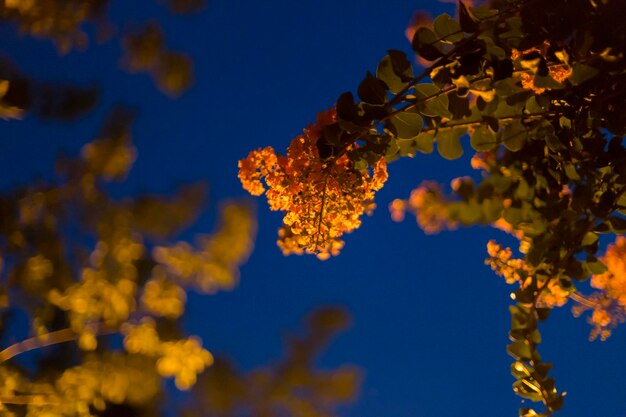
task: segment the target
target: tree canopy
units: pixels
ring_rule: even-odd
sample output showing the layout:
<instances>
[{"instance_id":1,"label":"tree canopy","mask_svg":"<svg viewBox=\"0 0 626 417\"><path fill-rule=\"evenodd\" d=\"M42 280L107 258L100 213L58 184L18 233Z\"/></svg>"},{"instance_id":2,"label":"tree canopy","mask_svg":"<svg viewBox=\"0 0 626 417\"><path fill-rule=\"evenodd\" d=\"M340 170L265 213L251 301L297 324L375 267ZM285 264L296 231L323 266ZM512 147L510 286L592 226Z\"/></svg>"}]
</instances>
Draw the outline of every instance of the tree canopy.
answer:
<instances>
[{"instance_id":1,"label":"tree canopy","mask_svg":"<svg viewBox=\"0 0 626 417\"><path fill-rule=\"evenodd\" d=\"M254 208L246 201L224 201L220 208L214 233L198 235L193 243L181 239L181 234L206 207L206 183L184 184L171 195L143 193L127 197L113 196L112 184L125 181L138 155L131 130L137 111L121 106L114 108L92 140L82 145L79 154L58 156L54 178L42 179L0 194L0 416L159 416L171 411L190 416L271 415L334 415L338 407L354 399L361 379L358 368L346 365L320 371L314 360L335 334L346 328L351 319L340 307L319 308L309 315L303 329L287 339L284 356L273 363L242 371L226 358L213 356L198 337L186 334L182 321L189 291L207 295L233 289L238 283L241 267L251 252L256 231ZM108 37L115 32L107 18L108 1L32 1L5 1L0 6L0 20L29 35L53 41L61 54L73 48L87 48L95 26L99 36ZM17 122L24 117L73 121L96 109L102 90L66 83L41 82L20 72L8 57L0 61L0 118ZM122 48L121 67L131 72L148 72L162 92L173 98L183 93L192 82L190 57L166 48L164 32L156 21L111 39L119 40ZM164 401L168 380L180 391L191 391L183 409L175 409ZM189 13L203 6L202 0L165 1L172 13Z\"/></svg>"},{"instance_id":2,"label":"tree canopy","mask_svg":"<svg viewBox=\"0 0 626 417\"><path fill-rule=\"evenodd\" d=\"M394 219L401 220L406 212L413 213L426 233L485 223L509 232L519 240L519 255L493 241L488 243L486 263L513 286L508 352L512 357L513 390L522 397L544 404L545 411L522 407L520 416L551 416L563 406L563 395L550 375L551 364L544 361L537 350L541 342L538 324L547 319L551 310L573 300L577 316L590 309L591 339L609 337L611 330L625 319L626 241L626 151L621 141L626 128L623 101L626 90L624 71L625 34L618 28L624 5L619 1L559 0L545 3L532 0L497 0L473 8L459 1L456 19L445 13L431 20L419 14L407 32L422 69L417 69L403 52L390 49L374 71L368 72L354 93L348 91L337 98L334 108L319 114L317 120L292 141L284 156L270 148L258 149L239 162L241 183L252 195L266 194L270 209L285 213L277 242L284 254L316 254L321 260L338 255L344 243L341 236L358 228L363 214L372 211L374 195L387 179L386 164L399 158L436 151L445 159L457 159L469 148L473 149L472 166L483 174L479 182L463 176L452 181L450 196L436 183L425 181L406 200L396 199L390 206ZM589 280L597 292L585 295L577 290L577 282Z\"/></svg>"},{"instance_id":3,"label":"tree canopy","mask_svg":"<svg viewBox=\"0 0 626 417\"><path fill-rule=\"evenodd\" d=\"M476 225L489 225L509 233L520 245L513 249L493 240L487 244L485 264L512 286L508 352L512 358L513 391L525 399L543 404L543 409L523 406L519 416L551 416L562 408L565 390L551 376L552 366L538 353L543 338L538 329L554 309L571 302L575 316L584 315L591 325L590 338L605 340L626 316L626 154L622 141L626 124L623 107L625 34L621 29L624 5L622 0L492 0L481 6L459 1L455 16L416 14L406 32L415 56L392 48L352 91L343 93L280 153L271 147L258 148L239 162L239 180L252 195L266 195L270 209L284 214L277 245L284 254L315 255L322 261L340 255L348 232L357 239L364 214L373 213L376 193L393 180L387 165L398 159L436 152L448 161L470 152L474 176L459 176L447 187L425 179L408 197L390 202L391 218L400 222L409 213L426 234ZM249 203L225 201L214 232L189 242L180 235L206 206L204 184L185 185L169 196L146 193L125 197L114 196L110 184L125 180L138 155L131 136L134 112L122 106L111 110L100 131L74 155L59 157L55 176L0 194L0 416L162 416L167 381L191 395L180 416L332 416L357 395L362 373L347 364L320 371L316 366L317 353L350 322L344 310L329 307L310 314L303 331L286 339L284 357L266 366L241 370L226 359L217 357L182 325L189 293L213 294L236 287L240 267L250 254L257 225ZM27 35L53 42L61 54L100 41L119 41L123 70L149 74L159 90L174 99L185 92L194 80L191 57L169 48L166 33L156 20L126 27L120 36L107 15L108 0L5 0L0 6L0 20ZM6 59L0 60L0 117L14 121L24 117L72 121L97 108L102 92L99 87L38 81ZM161 1L174 14L190 13L204 6L199 0ZM587 293L583 281L588 281L595 292Z\"/></svg>"}]
</instances>

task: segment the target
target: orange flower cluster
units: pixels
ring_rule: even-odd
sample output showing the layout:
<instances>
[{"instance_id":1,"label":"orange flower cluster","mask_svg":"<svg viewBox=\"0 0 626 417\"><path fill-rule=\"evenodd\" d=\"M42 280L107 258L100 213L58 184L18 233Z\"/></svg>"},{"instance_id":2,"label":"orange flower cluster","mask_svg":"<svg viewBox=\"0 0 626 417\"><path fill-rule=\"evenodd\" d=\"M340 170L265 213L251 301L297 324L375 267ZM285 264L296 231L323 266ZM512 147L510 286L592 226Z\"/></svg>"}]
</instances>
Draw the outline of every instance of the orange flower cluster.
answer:
<instances>
[{"instance_id":1,"label":"orange flower cluster","mask_svg":"<svg viewBox=\"0 0 626 417\"><path fill-rule=\"evenodd\" d=\"M589 320L590 324L594 325L590 337L593 340L599 336L603 341L610 336L612 327L613 329L626 318L626 237L622 236L618 236L614 244L608 246L606 253L603 260L607 268L606 273L591 276L591 286L601 291L591 296L593 313Z\"/></svg>"},{"instance_id":2,"label":"orange flower cluster","mask_svg":"<svg viewBox=\"0 0 626 417\"><path fill-rule=\"evenodd\" d=\"M323 159L319 156L317 145L322 129L336 121L336 111L332 109L317 115L317 122L304 130L303 134L293 139L285 155L276 154L273 148L269 147L251 152L247 157L239 162L239 177L245 190L256 196L265 193L271 210L284 212L283 226L279 233L278 245L285 255L306 253L315 254L321 259L327 259L332 255L336 255L343 246L342 235L359 227L363 213L370 213L375 206L373 202L375 192L382 188L388 176L384 158L380 159L371 172L367 170L358 171L345 153L338 157ZM267 191L262 182L268 187Z\"/></svg>"},{"instance_id":3,"label":"orange flower cluster","mask_svg":"<svg viewBox=\"0 0 626 417\"><path fill-rule=\"evenodd\" d=\"M506 283L510 284L519 283L522 285L528 274L528 269L523 260L514 258L512 256L512 252L510 248L504 248L493 240L490 240L487 245L487 250L489 257L485 260L485 264L489 265L496 274L505 278Z\"/></svg>"},{"instance_id":4,"label":"orange flower cluster","mask_svg":"<svg viewBox=\"0 0 626 417\"><path fill-rule=\"evenodd\" d=\"M417 188L412 191L408 200L397 199L392 202L389 207L393 221L402 221L407 210L413 213L416 217L418 224L426 234L435 234L446 228L450 230L456 228L456 223L449 220L447 213L447 202L438 184L431 181L425 181Z\"/></svg>"},{"instance_id":5,"label":"orange flower cluster","mask_svg":"<svg viewBox=\"0 0 626 417\"><path fill-rule=\"evenodd\" d=\"M526 264L523 259L513 258L511 248L504 248L493 240L490 240L487 245L487 249L489 256L485 262L498 275L502 276L508 284L513 284L518 283L521 288L525 288L532 283L533 275L535 271ZM543 307L559 307L564 305L567 301L572 291L561 287L558 279L553 278L546 281L543 285L539 286L541 293L539 296L537 304Z\"/></svg>"},{"instance_id":6,"label":"orange flower cluster","mask_svg":"<svg viewBox=\"0 0 626 417\"><path fill-rule=\"evenodd\" d=\"M496 157L495 153L488 151L483 152L478 152L473 155L470 162L472 168L477 170L481 170L487 173L496 165Z\"/></svg>"},{"instance_id":7,"label":"orange flower cluster","mask_svg":"<svg viewBox=\"0 0 626 417\"><path fill-rule=\"evenodd\" d=\"M618 236L614 245L609 245L603 260L608 269L605 273L598 275L593 275L591 281L591 286L601 290L610 298L616 301L622 306L626 307L626 237L622 236Z\"/></svg>"},{"instance_id":8,"label":"orange flower cluster","mask_svg":"<svg viewBox=\"0 0 626 417\"><path fill-rule=\"evenodd\" d=\"M560 307L567 303L572 291L564 289L559 285L559 280L555 279L550 279L547 283L539 299L539 304L544 306L551 307Z\"/></svg>"},{"instance_id":9,"label":"orange flower cluster","mask_svg":"<svg viewBox=\"0 0 626 417\"><path fill-rule=\"evenodd\" d=\"M547 88L536 87L534 83L537 67L539 60L529 61L521 62L522 67L529 70L530 72L521 73L521 82L523 88L532 90L535 94L542 94ZM572 73L572 68L567 64L567 59L561 52L562 63L558 64L552 64L548 65L549 76L559 83L563 83ZM516 60L533 52L539 53L545 58L550 45L546 40L540 49L534 47L523 51L519 51L515 49L512 50L511 57L512 60Z\"/></svg>"}]
</instances>

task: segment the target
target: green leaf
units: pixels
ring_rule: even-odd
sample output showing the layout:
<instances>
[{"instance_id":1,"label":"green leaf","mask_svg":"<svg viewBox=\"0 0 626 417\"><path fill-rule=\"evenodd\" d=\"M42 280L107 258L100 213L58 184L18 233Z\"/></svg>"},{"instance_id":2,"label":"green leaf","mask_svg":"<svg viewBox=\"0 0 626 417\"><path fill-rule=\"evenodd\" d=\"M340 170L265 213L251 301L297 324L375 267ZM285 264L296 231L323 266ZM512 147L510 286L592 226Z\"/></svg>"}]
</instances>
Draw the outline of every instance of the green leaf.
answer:
<instances>
[{"instance_id":1,"label":"green leaf","mask_svg":"<svg viewBox=\"0 0 626 417\"><path fill-rule=\"evenodd\" d=\"M401 91L405 88L407 84L403 82L401 77L395 73L390 56L385 56L380 62L377 68L376 77L384 82L392 93L396 94Z\"/></svg>"},{"instance_id":2,"label":"green leaf","mask_svg":"<svg viewBox=\"0 0 626 417\"><path fill-rule=\"evenodd\" d=\"M545 110L539 103L536 96L531 96L526 102L525 106L526 110L529 114L534 114L541 113Z\"/></svg>"},{"instance_id":3,"label":"green leaf","mask_svg":"<svg viewBox=\"0 0 626 417\"><path fill-rule=\"evenodd\" d=\"M597 275L605 273L608 269L605 264L596 258L596 257L590 255L587 257L586 264L587 267L591 273Z\"/></svg>"},{"instance_id":4,"label":"green leaf","mask_svg":"<svg viewBox=\"0 0 626 417\"><path fill-rule=\"evenodd\" d=\"M567 80L575 86L579 85L588 80L596 76L600 71L596 68L585 64L580 63L573 65L572 73Z\"/></svg>"},{"instance_id":5,"label":"green leaf","mask_svg":"<svg viewBox=\"0 0 626 417\"><path fill-rule=\"evenodd\" d=\"M513 389L516 393L522 397L529 399L533 401L541 401L543 397L542 397L540 389L537 385L537 381L532 380L528 378L524 378L517 381L513 384Z\"/></svg>"},{"instance_id":6,"label":"green leaf","mask_svg":"<svg viewBox=\"0 0 626 417\"><path fill-rule=\"evenodd\" d=\"M521 200L532 201L534 196L534 189L532 189L524 179L522 176L519 181L515 190L514 194L515 198Z\"/></svg>"},{"instance_id":7,"label":"green leaf","mask_svg":"<svg viewBox=\"0 0 626 417\"><path fill-rule=\"evenodd\" d=\"M545 362L541 363L536 363L534 367L538 375L542 378L546 378L547 375L552 368L552 364L550 363Z\"/></svg>"},{"instance_id":8,"label":"green leaf","mask_svg":"<svg viewBox=\"0 0 626 417\"><path fill-rule=\"evenodd\" d=\"M571 180L575 181L579 181L580 177L574 165L570 163L564 163L564 171L567 177Z\"/></svg>"},{"instance_id":9,"label":"green leaf","mask_svg":"<svg viewBox=\"0 0 626 417\"><path fill-rule=\"evenodd\" d=\"M463 31L467 33L473 33L477 31L479 26L478 25L478 21L467 8L462 1L459 1L459 19L460 25Z\"/></svg>"},{"instance_id":10,"label":"green leaf","mask_svg":"<svg viewBox=\"0 0 626 417\"><path fill-rule=\"evenodd\" d=\"M519 93L524 92L523 88L516 85L516 84L512 78L507 78L495 82L494 85L496 91L496 95L504 98L512 96Z\"/></svg>"},{"instance_id":11,"label":"green leaf","mask_svg":"<svg viewBox=\"0 0 626 417\"><path fill-rule=\"evenodd\" d=\"M493 35L487 34L482 35L478 38L483 41L485 45L486 51L487 54L500 60L506 59L507 55L505 51L500 47L496 45L491 37Z\"/></svg>"},{"instance_id":12,"label":"green leaf","mask_svg":"<svg viewBox=\"0 0 626 417\"><path fill-rule=\"evenodd\" d=\"M513 117L521 117L523 114L523 103L514 103L510 104L507 100L500 97L496 96L493 101L497 103L497 108L491 114L494 118L501 119Z\"/></svg>"},{"instance_id":13,"label":"green leaf","mask_svg":"<svg viewBox=\"0 0 626 417\"><path fill-rule=\"evenodd\" d=\"M449 101L448 108L452 115L452 119L462 119L471 116L472 113L470 108L469 99L466 97L460 97L457 93L453 92L447 96Z\"/></svg>"},{"instance_id":14,"label":"green leaf","mask_svg":"<svg viewBox=\"0 0 626 417\"><path fill-rule=\"evenodd\" d=\"M530 346L522 341L518 341L507 346L507 352L513 357L518 360L527 361L532 359L532 351Z\"/></svg>"},{"instance_id":15,"label":"green leaf","mask_svg":"<svg viewBox=\"0 0 626 417\"><path fill-rule=\"evenodd\" d=\"M415 140L416 144L415 148L420 152L425 154L429 154L433 152L434 146L434 138L432 134L423 132L419 134Z\"/></svg>"},{"instance_id":16,"label":"green leaf","mask_svg":"<svg viewBox=\"0 0 626 417\"><path fill-rule=\"evenodd\" d=\"M540 332L536 329L532 331L531 336L531 341L536 345L540 344L541 342L542 341Z\"/></svg>"},{"instance_id":17,"label":"green leaf","mask_svg":"<svg viewBox=\"0 0 626 417\"><path fill-rule=\"evenodd\" d=\"M405 111L396 114L388 120L388 127L397 138L402 139L409 139L414 138L421 132L423 125L423 119L419 114Z\"/></svg>"},{"instance_id":18,"label":"green leaf","mask_svg":"<svg viewBox=\"0 0 626 417\"><path fill-rule=\"evenodd\" d=\"M364 171L368 166L368 162L364 159L360 159L354 162L354 169L358 170L359 171Z\"/></svg>"},{"instance_id":19,"label":"green leaf","mask_svg":"<svg viewBox=\"0 0 626 417\"><path fill-rule=\"evenodd\" d=\"M447 66L439 66L432 69L430 73L430 78L435 85L442 88L448 85L452 82L452 78L451 69Z\"/></svg>"},{"instance_id":20,"label":"green leaf","mask_svg":"<svg viewBox=\"0 0 626 417\"><path fill-rule=\"evenodd\" d=\"M511 365L511 374L517 379L521 379L529 376L534 372L533 368L526 364L520 361L517 361L512 364Z\"/></svg>"},{"instance_id":21,"label":"green leaf","mask_svg":"<svg viewBox=\"0 0 626 417\"><path fill-rule=\"evenodd\" d=\"M438 94L441 90L433 84L419 84L414 87L416 97L421 100L419 110L424 116L433 117L441 117L452 118L453 116L448 108L449 104L448 96L445 94Z\"/></svg>"},{"instance_id":22,"label":"green leaf","mask_svg":"<svg viewBox=\"0 0 626 417\"><path fill-rule=\"evenodd\" d=\"M558 396L552 400L549 404L551 408L555 411L559 411L562 407L563 406L564 398L563 399L564 394L558 394ZM542 416L537 416L540 417Z\"/></svg>"},{"instance_id":23,"label":"green leaf","mask_svg":"<svg viewBox=\"0 0 626 417\"><path fill-rule=\"evenodd\" d=\"M357 91L359 96L361 100L367 103L376 105L380 105L385 103L387 99L387 93L385 88L385 84L375 77L369 72L367 72L366 76L360 84Z\"/></svg>"},{"instance_id":24,"label":"green leaf","mask_svg":"<svg viewBox=\"0 0 626 417\"><path fill-rule=\"evenodd\" d=\"M464 128L458 129L445 129L438 132L435 137L437 141L437 148L440 155L446 159L451 160L460 158L463 154L463 149L459 139L466 131Z\"/></svg>"},{"instance_id":25,"label":"green leaf","mask_svg":"<svg viewBox=\"0 0 626 417\"><path fill-rule=\"evenodd\" d=\"M584 268L582 263L574 258L571 258L565 266L565 271L568 276L575 280L582 281L586 279L588 275L586 269Z\"/></svg>"},{"instance_id":26,"label":"green leaf","mask_svg":"<svg viewBox=\"0 0 626 417\"><path fill-rule=\"evenodd\" d=\"M487 151L492 149L498 145L496 139L496 135L488 126L481 125L476 128L471 135L470 142L473 149L477 151Z\"/></svg>"},{"instance_id":27,"label":"green leaf","mask_svg":"<svg viewBox=\"0 0 626 417\"><path fill-rule=\"evenodd\" d=\"M358 113L358 109L355 103L353 95L349 92L345 92L338 98L336 106L338 119L345 121L356 123L358 124L360 118Z\"/></svg>"},{"instance_id":28,"label":"green leaf","mask_svg":"<svg viewBox=\"0 0 626 417\"><path fill-rule=\"evenodd\" d=\"M363 102L361 102L357 105L359 114L362 115L362 119L373 121L371 120L375 120L386 119L392 109L388 106L384 105L374 105Z\"/></svg>"},{"instance_id":29,"label":"green leaf","mask_svg":"<svg viewBox=\"0 0 626 417\"><path fill-rule=\"evenodd\" d=\"M544 76L536 75L533 82L535 87L556 90L565 88L565 86L558 82L548 75Z\"/></svg>"},{"instance_id":30,"label":"green leaf","mask_svg":"<svg viewBox=\"0 0 626 417\"><path fill-rule=\"evenodd\" d=\"M482 122L486 124L486 126L490 128L493 132L497 132L499 129L499 122L497 118L490 116L486 115L482 115Z\"/></svg>"},{"instance_id":31,"label":"green leaf","mask_svg":"<svg viewBox=\"0 0 626 417\"><path fill-rule=\"evenodd\" d=\"M616 233L620 234L626 232L626 219L621 218L619 217L611 216L608 218L608 222L610 225L612 230Z\"/></svg>"},{"instance_id":32,"label":"green leaf","mask_svg":"<svg viewBox=\"0 0 626 417\"><path fill-rule=\"evenodd\" d=\"M537 413L534 409L526 408L520 408L519 411L519 417L547 417L549 416L545 413Z\"/></svg>"},{"instance_id":33,"label":"green leaf","mask_svg":"<svg viewBox=\"0 0 626 417\"><path fill-rule=\"evenodd\" d=\"M434 138L432 134L425 132L421 132L417 137L410 139L398 139L396 142L399 148L400 154L404 156L407 155L413 155L417 151L425 154L429 154L433 152L434 146Z\"/></svg>"},{"instance_id":34,"label":"green leaf","mask_svg":"<svg viewBox=\"0 0 626 417\"><path fill-rule=\"evenodd\" d=\"M434 95L440 92L441 89L433 84L429 83L424 83L422 84L416 84L414 87L415 92L419 97L420 93L422 97L426 97Z\"/></svg>"},{"instance_id":35,"label":"green leaf","mask_svg":"<svg viewBox=\"0 0 626 417\"><path fill-rule=\"evenodd\" d=\"M436 46L438 42L437 35L431 30L425 27L421 27L417 29L412 41L412 46L415 52L426 60L433 61L444 55Z\"/></svg>"},{"instance_id":36,"label":"green leaf","mask_svg":"<svg viewBox=\"0 0 626 417\"><path fill-rule=\"evenodd\" d=\"M593 232L589 232L587 233L586 233L581 242L582 246L589 246L595 244L599 239L597 234Z\"/></svg>"},{"instance_id":37,"label":"green leaf","mask_svg":"<svg viewBox=\"0 0 626 417\"><path fill-rule=\"evenodd\" d=\"M399 147L396 141L394 140L390 140L387 144L387 146L384 152L385 152L385 158L387 162L391 162L397 159L399 157L397 156L400 151ZM377 155L379 155L378 152Z\"/></svg>"},{"instance_id":38,"label":"green leaf","mask_svg":"<svg viewBox=\"0 0 626 417\"><path fill-rule=\"evenodd\" d=\"M509 223L513 226L517 226L521 222L523 221L523 211L521 208L513 207L508 207L503 210L503 218Z\"/></svg>"},{"instance_id":39,"label":"green leaf","mask_svg":"<svg viewBox=\"0 0 626 417\"><path fill-rule=\"evenodd\" d=\"M322 128L320 140L325 143L333 146L338 147L341 145L341 137L344 132L341 128L337 122L336 122Z\"/></svg>"},{"instance_id":40,"label":"green leaf","mask_svg":"<svg viewBox=\"0 0 626 417\"><path fill-rule=\"evenodd\" d=\"M474 7L470 7L469 9L471 13L476 19L480 21L489 19L499 15L499 11L495 9L488 6L476 6Z\"/></svg>"},{"instance_id":41,"label":"green leaf","mask_svg":"<svg viewBox=\"0 0 626 417\"><path fill-rule=\"evenodd\" d=\"M509 306L509 310L511 314L511 330L526 330L529 326L530 322L529 321L529 316L525 314L516 306Z\"/></svg>"},{"instance_id":42,"label":"green leaf","mask_svg":"<svg viewBox=\"0 0 626 417\"><path fill-rule=\"evenodd\" d=\"M440 15L435 19L433 24L435 33L441 40L451 43L455 43L460 41L465 38L462 30L458 22L446 13Z\"/></svg>"},{"instance_id":43,"label":"green leaf","mask_svg":"<svg viewBox=\"0 0 626 417\"><path fill-rule=\"evenodd\" d=\"M616 203L618 203L616 204L622 208L626 208L626 193L622 193Z\"/></svg>"},{"instance_id":44,"label":"green leaf","mask_svg":"<svg viewBox=\"0 0 626 417\"><path fill-rule=\"evenodd\" d=\"M495 192L501 193L506 192L512 183L511 178L506 176L495 173L490 176L489 181L494 188Z\"/></svg>"},{"instance_id":45,"label":"green leaf","mask_svg":"<svg viewBox=\"0 0 626 417\"><path fill-rule=\"evenodd\" d=\"M498 199L485 199L482 201L483 215L487 222L493 222L500 218L502 213L502 200Z\"/></svg>"},{"instance_id":46,"label":"green leaf","mask_svg":"<svg viewBox=\"0 0 626 417\"><path fill-rule=\"evenodd\" d=\"M519 121L516 120L504 126L500 136L500 139L503 144L509 151L516 152L522 149L526 141L528 135L526 129L523 124Z\"/></svg>"},{"instance_id":47,"label":"green leaf","mask_svg":"<svg viewBox=\"0 0 626 417\"><path fill-rule=\"evenodd\" d=\"M607 222L603 222L596 225L596 227L594 229L595 232L605 234L605 233L609 233L611 229L609 225Z\"/></svg>"},{"instance_id":48,"label":"green leaf","mask_svg":"<svg viewBox=\"0 0 626 417\"><path fill-rule=\"evenodd\" d=\"M482 207L475 199L466 204L458 203L462 205L462 209L458 211L457 219L464 225L473 225L481 221L482 217Z\"/></svg>"},{"instance_id":49,"label":"green leaf","mask_svg":"<svg viewBox=\"0 0 626 417\"><path fill-rule=\"evenodd\" d=\"M410 80L414 77L412 67L410 62L407 58L405 53L401 51L393 50L388 50L388 53L391 60L392 68L395 74L401 77L402 81L406 82Z\"/></svg>"}]
</instances>

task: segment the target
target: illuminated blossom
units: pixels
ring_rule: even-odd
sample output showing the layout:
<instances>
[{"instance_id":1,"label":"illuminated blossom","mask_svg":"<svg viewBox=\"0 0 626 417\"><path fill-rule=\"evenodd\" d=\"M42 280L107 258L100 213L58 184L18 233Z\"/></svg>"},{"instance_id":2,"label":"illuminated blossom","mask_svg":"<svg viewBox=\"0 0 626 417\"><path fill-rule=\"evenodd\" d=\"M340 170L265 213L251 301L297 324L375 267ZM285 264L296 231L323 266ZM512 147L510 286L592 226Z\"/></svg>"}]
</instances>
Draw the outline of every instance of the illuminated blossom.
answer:
<instances>
[{"instance_id":1,"label":"illuminated blossom","mask_svg":"<svg viewBox=\"0 0 626 417\"><path fill-rule=\"evenodd\" d=\"M174 377L176 386L181 390L188 390L195 384L198 374L204 371L205 368L212 365L214 360L212 355L202 347L199 339L191 337L184 340L163 342L161 346L161 356L157 361L157 370L159 374L165 377Z\"/></svg>"},{"instance_id":2,"label":"illuminated blossom","mask_svg":"<svg viewBox=\"0 0 626 417\"><path fill-rule=\"evenodd\" d=\"M592 276L591 282L591 286L601 290L610 298L614 300L623 307L626 307L626 236L618 236L614 245L609 245L603 260L607 268L606 272L602 274Z\"/></svg>"},{"instance_id":3,"label":"illuminated blossom","mask_svg":"<svg viewBox=\"0 0 626 417\"><path fill-rule=\"evenodd\" d=\"M438 184L430 181L425 181L417 188L412 191L408 200L394 200L389 207L393 221L403 221L405 210L414 214L419 225L426 234L435 234L446 228L451 230L456 227L456 223L449 220L447 210L447 202Z\"/></svg>"},{"instance_id":4,"label":"illuminated blossom","mask_svg":"<svg viewBox=\"0 0 626 417\"><path fill-rule=\"evenodd\" d=\"M389 204L389 209L391 213L392 220L397 221L395 222L400 222L404 220L407 207L406 201L399 199L395 199Z\"/></svg>"},{"instance_id":5,"label":"illuminated blossom","mask_svg":"<svg viewBox=\"0 0 626 417\"><path fill-rule=\"evenodd\" d=\"M292 141L285 155L276 154L271 147L251 152L247 157L239 162L239 177L244 188L253 195L265 194L271 210L284 212L283 225L280 231L278 244L284 254L312 253L323 259L337 254L343 245L341 236L352 231L360 226L362 214L371 212L375 206L373 202L375 192L381 189L387 178L386 162L382 157L371 170L356 171L353 163L345 153L323 160L319 155L317 144L322 128L336 122L335 109L318 114L316 125L311 125ZM266 191L261 180L267 187Z\"/></svg>"},{"instance_id":6,"label":"illuminated blossom","mask_svg":"<svg viewBox=\"0 0 626 417\"><path fill-rule=\"evenodd\" d=\"M186 292L179 286L167 279L167 273L162 267L156 266L153 270L153 277L146 282L141 299L142 305L149 311L157 315L167 317L173 319L180 317L183 313L186 299Z\"/></svg>"},{"instance_id":7,"label":"illuminated blossom","mask_svg":"<svg viewBox=\"0 0 626 417\"><path fill-rule=\"evenodd\" d=\"M590 336L592 340L598 337L604 340L610 336L612 329L625 320L626 316L626 237L618 236L614 244L608 246L606 253L602 259L608 270L602 274L593 275L591 279L591 286L600 291L583 300L583 304L574 310L574 315L579 315L585 310L590 309L594 310L588 322L593 326Z\"/></svg>"},{"instance_id":8,"label":"illuminated blossom","mask_svg":"<svg viewBox=\"0 0 626 417\"><path fill-rule=\"evenodd\" d=\"M487 245L487 250L489 257L485 261L497 275L502 276L508 284L520 283L522 286L528 274L528 269L522 259L517 259L512 257L512 252L510 248L504 248L493 240L490 240Z\"/></svg>"},{"instance_id":9,"label":"illuminated blossom","mask_svg":"<svg viewBox=\"0 0 626 417\"><path fill-rule=\"evenodd\" d=\"M564 289L559 285L559 280L553 279L549 280L544 290L541 295L539 300L541 304L550 307L560 307L564 305L567 301L572 291Z\"/></svg>"},{"instance_id":10,"label":"illuminated blossom","mask_svg":"<svg viewBox=\"0 0 626 417\"><path fill-rule=\"evenodd\" d=\"M473 155L470 162L473 169L482 170L488 173L490 169L495 166L496 160L496 155L492 152L487 151L485 152L478 152Z\"/></svg>"},{"instance_id":11,"label":"illuminated blossom","mask_svg":"<svg viewBox=\"0 0 626 417\"><path fill-rule=\"evenodd\" d=\"M535 271L526 264L523 259L514 258L511 249L497 244L494 240L490 240L487 245L487 250L489 257L484 262L492 268L496 274L502 276L508 284L519 284L520 288L526 288L532 284ZM573 287L570 289L565 289L561 287L559 279L547 279L544 283L539 285L540 292L537 301L537 305L544 307L559 307L565 304L573 291Z\"/></svg>"},{"instance_id":12,"label":"illuminated blossom","mask_svg":"<svg viewBox=\"0 0 626 417\"><path fill-rule=\"evenodd\" d=\"M521 83L523 88L532 90L535 94L542 94L548 88L537 87L534 82L539 61L539 58L521 62L521 66L529 71L520 74ZM549 76L559 83L564 82L572 73L571 67L565 63L557 64L549 64L548 67ZM541 49L534 47L523 51L519 51L514 48L511 53L511 59L514 61L529 55L532 53L538 53L544 58L546 58L548 49L550 45L547 41L541 46Z\"/></svg>"}]
</instances>

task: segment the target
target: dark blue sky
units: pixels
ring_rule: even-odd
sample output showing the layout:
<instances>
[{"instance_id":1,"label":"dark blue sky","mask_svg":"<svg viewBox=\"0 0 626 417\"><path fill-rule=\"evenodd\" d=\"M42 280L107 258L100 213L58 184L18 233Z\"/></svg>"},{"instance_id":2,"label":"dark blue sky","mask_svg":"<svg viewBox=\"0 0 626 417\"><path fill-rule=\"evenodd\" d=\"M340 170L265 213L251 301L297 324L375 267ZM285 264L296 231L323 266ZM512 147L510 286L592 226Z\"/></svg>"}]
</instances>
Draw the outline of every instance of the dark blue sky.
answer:
<instances>
[{"instance_id":1,"label":"dark blue sky","mask_svg":"<svg viewBox=\"0 0 626 417\"><path fill-rule=\"evenodd\" d=\"M111 10L113 21L141 23L152 18L160 19L168 36L169 47L189 53L195 61L195 85L177 101L158 93L147 75L131 75L119 70L120 47L113 41L59 58L51 43L17 36L11 28L0 28L0 52L13 60L23 72L40 79L101 85L104 94L99 109L78 123L42 122L29 117L26 121L0 122L0 186L3 191L37 177L51 177L56 152L76 153L94 133L114 103L126 103L141 110L133 133L139 156L126 184L113 190L121 196L140 191L168 192L183 183L206 179L211 185L211 204L229 198L246 197L237 180L237 161L254 149L270 145L281 151L320 111L331 106L341 92L355 89L367 70L373 71L387 49L409 49L403 31L414 10L455 13L453 5L431 2L326 0L287 1L215 0L202 13L187 17L169 18L162 7L151 1L115 2ZM347 240L341 255L323 263L312 257L283 257L275 243L281 215L269 212L266 203L258 198L259 232L254 253L242 270L241 283L233 292L189 298L186 329L201 336L208 350L229 355L246 369L281 354L281 336L316 305L341 304L353 313L353 328L339 337L319 363L323 367L349 362L364 368L366 380L358 403L344 410L345 417L439 417L515 415L522 401L511 392L510 359L506 353L510 288L483 264L486 242L493 237L510 244L511 240L500 232L486 228L475 228L426 237L410 219L398 224L391 221L386 207L393 198L404 197L424 179L436 179L447 185L454 176L474 175L466 158L451 162L434 155L422 155L391 164L389 182L377 196L378 209ZM607 342L587 342L589 328L584 319L573 319L568 307L563 307L541 328L545 340L540 350L546 360L555 362L554 374L559 388L568 392L563 417L626 417L626 331L619 328ZM213 204L187 236L211 231L217 204Z\"/></svg>"}]
</instances>

